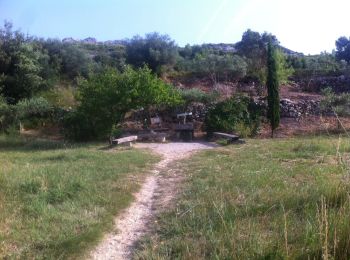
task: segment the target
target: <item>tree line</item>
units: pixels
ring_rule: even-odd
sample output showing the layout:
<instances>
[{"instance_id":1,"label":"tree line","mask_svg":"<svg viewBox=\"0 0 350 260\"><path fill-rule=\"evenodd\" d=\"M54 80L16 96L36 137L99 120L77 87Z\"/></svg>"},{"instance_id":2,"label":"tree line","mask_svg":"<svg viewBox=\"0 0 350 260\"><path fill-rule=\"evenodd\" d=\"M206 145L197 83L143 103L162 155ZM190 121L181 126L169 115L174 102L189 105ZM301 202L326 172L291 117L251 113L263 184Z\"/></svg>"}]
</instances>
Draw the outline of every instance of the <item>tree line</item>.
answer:
<instances>
[{"instance_id":1,"label":"tree line","mask_svg":"<svg viewBox=\"0 0 350 260\"><path fill-rule=\"evenodd\" d=\"M350 39L341 36L336 42L336 51L332 53L323 53L319 55L307 56L289 51L279 45L277 37L269 33L260 33L248 30L242 35L242 39L227 50L210 45L187 45L181 48L169 36L151 32L143 37L137 36L117 44L102 43L92 44L77 42L66 42L56 39L41 39L13 29L12 23L6 22L0 30L0 128L3 130L17 120L25 121L25 118L49 118L51 122L62 121L71 130L70 135L81 135L87 129L96 129L86 136L92 138L106 133L100 129L110 129L128 109L148 107L152 104L158 105L184 102L172 86L164 82L160 78L180 78L184 77L207 78L214 86L221 81L252 81L264 87L269 81L268 64L268 42L275 47L276 72L279 82L284 83L292 77L310 77L318 73L328 74L339 73L348 68L350 60ZM201 93L183 93L182 98L193 94L201 96ZM103 100L110 109L104 112L105 107L100 104ZM105 100L102 92L115 98ZM102 114L106 118L99 120ZM40 119L36 124L42 124ZM102 124L109 121L108 125Z\"/></svg>"}]
</instances>

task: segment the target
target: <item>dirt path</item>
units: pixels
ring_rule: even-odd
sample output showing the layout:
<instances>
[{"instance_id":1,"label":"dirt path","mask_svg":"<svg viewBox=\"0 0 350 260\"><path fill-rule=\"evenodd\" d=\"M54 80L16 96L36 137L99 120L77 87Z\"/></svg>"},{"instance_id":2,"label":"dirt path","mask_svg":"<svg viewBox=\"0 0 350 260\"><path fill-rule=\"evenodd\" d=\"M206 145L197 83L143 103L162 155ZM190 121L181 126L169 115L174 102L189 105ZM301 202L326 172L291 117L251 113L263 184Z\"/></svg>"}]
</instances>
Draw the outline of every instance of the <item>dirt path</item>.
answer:
<instances>
[{"instance_id":1,"label":"dirt path","mask_svg":"<svg viewBox=\"0 0 350 260\"><path fill-rule=\"evenodd\" d=\"M91 254L91 259L130 259L132 255L132 249L135 244L147 231L147 225L155 214L167 206L176 193L177 188L177 184L182 178L177 169L172 169L171 164L175 161L186 158L193 152L197 150L207 149L215 147L208 143L168 143L164 144L150 143L141 143L136 145L137 148L150 149L162 156L162 160L155 165L151 175L147 177L140 190L135 196L135 201L121 214L116 217L115 222L115 227L112 233L107 234L98 246Z\"/></svg>"}]
</instances>

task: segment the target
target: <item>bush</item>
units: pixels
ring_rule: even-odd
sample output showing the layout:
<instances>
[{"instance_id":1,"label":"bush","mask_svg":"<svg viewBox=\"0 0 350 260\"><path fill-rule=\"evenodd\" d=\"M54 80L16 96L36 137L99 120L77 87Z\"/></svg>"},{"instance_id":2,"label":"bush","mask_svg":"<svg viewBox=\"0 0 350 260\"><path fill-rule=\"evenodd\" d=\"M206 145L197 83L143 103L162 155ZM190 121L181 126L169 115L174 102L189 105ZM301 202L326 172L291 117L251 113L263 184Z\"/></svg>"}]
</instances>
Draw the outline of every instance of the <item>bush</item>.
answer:
<instances>
[{"instance_id":1,"label":"bush","mask_svg":"<svg viewBox=\"0 0 350 260\"><path fill-rule=\"evenodd\" d=\"M114 125L112 128L110 135L110 137L115 138L113 139L121 137L122 133L122 128L118 125Z\"/></svg>"},{"instance_id":2,"label":"bush","mask_svg":"<svg viewBox=\"0 0 350 260\"><path fill-rule=\"evenodd\" d=\"M19 120L21 120L24 125L30 128L39 126L43 125L47 122L52 120L53 113L55 108L45 99L41 97L33 97L35 98L25 99L17 103L16 110Z\"/></svg>"},{"instance_id":3,"label":"bush","mask_svg":"<svg viewBox=\"0 0 350 260\"><path fill-rule=\"evenodd\" d=\"M10 129L14 126L17 120L16 119L16 115L14 107L11 105L7 104L6 100L1 95L0 97L0 132L2 132L9 133Z\"/></svg>"},{"instance_id":4,"label":"bush","mask_svg":"<svg viewBox=\"0 0 350 260\"><path fill-rule=\"evenodd\" d=\"M70 112L66 114L63 120L64 133L66 138L73 140L79 141L83 141L88 140L93 138L97 135L94 130L94 129L91 124L91 123L85 115L80 111L70 111Z\"/></svg>"},{"instance_id":5,"label":"bush","mask_svg":"<svg viewBox=\"0 0 350 260\"><path fill-rule=\"evenodd\" d=\"M188 89L180 90L180 94L185 102L186 103L188 104L192 102L198 102L202 103L207 104L214 102L218 97L219 95L218 93L213 91L214 92L207 93L201 90L196 88L191 88L193 89Z\"/></svg>"},{"instance_id":6,"label":"bush","mask_svg":"<svg viewBox=\"0 0 350 260\"><path fill-rule=\"evenodd\" d=\"M139 109L144 108L146 111L149 106L170 106L178 104L182 102L181 96L173 87L165 83L151 72L151 70L146 67L135 70L129 67L122 73L116 70L108 69L99 74L93 75L87 80L81 82L77 98L80 103L75 112L67 116L64 123L66 129L65 130L67 136L79 141L106 138L110 135L113 125L118 124L124 117L125 113L133 109Z\"/></svg>"},{"instance_id":7,"label":"bush","mask_svg":"<svg viewBox=\"0 0 350 260\"><path fill-rule=\"evenodd\" d=\"M323 112L333 112L340 116L349 116L350 114L350 93L343 93L339 95L337 95L333 92L331 88L325 88L322 92L325 96L320 105Z\"/></svg>"},{"instance_id":8,"label":"bush","mask_svg":"<svg viewBox=\"0 0 350 260\"><path fill-rule=\"evenodd\" d=\"M42 97L48 101L51 104L56 107L61 107L59 108L67 109L74 108L76 105L75 95L75 91L73 87L68 85L59 85L55 87L55 88L40 92L38 96Z\"/></svg>"},{"instance_id":9,"label":"bush","mask_svg":"<svg viewBox=\"0 0 350 260\"><path fill-rule=\"evenodd\" d=\"M206 129L209 137L216 131L220 131L230 133L235 132L244 137L248 136L252 136L256 134L258 130L260 123L260 112L258 106L249 98L244 96L238 95L217 104L208 111L205 122Z\"/></svg>"}]
</instances>

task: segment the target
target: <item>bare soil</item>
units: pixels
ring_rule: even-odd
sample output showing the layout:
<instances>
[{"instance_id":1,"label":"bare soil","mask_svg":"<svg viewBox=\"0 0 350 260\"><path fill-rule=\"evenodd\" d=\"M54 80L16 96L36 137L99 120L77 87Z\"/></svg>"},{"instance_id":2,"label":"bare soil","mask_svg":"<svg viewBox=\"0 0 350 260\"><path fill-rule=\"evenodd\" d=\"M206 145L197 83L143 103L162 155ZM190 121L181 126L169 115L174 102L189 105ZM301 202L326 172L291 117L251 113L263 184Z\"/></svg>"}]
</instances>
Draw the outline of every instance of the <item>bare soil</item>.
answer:
<instances>
[{"instance_id":1,"label":"bare soil","mask_svg":"<svg viewBox=\"0 0 350 260\"><path fill-rule=\"evenodd\" d=\"M338 118L331 116L308 116L298 120L294 118L281 118L280 125L276 130L275 136L281 138L286 138L296 136L306 136L324 134L322 135L342 134L347 133L349 136L350 132L350 118L342 117ZM258 138L270 138L271 132L269 124L263 124L258 136Z\"/></svg>"},{"instance_id":2,"label":"bare soil","mask_svg":"<svg viewBox=\"0 0 350 260\"><path fill-rule=\"evenodd\" d=\"M203 143L168 143L164 144L152 143L141 143L136 145L135 148L145 149L149 149L153 152L162 156L162 160L156 164L151 174L147 177L138 193L136 193L134 202L121 214L116 217L114 229L111 233L107 234L96 248L90 253L91 259L131 259L133 250L136 243L142 236L146 234L149 229L149 225L152 219L155 215L169 206L176 195L178 190L178 185L182 178L181 171L174 166L174 162L190 156L195 151L212 148L216 145L202 142Z\"/></svg>"}]
</instances>

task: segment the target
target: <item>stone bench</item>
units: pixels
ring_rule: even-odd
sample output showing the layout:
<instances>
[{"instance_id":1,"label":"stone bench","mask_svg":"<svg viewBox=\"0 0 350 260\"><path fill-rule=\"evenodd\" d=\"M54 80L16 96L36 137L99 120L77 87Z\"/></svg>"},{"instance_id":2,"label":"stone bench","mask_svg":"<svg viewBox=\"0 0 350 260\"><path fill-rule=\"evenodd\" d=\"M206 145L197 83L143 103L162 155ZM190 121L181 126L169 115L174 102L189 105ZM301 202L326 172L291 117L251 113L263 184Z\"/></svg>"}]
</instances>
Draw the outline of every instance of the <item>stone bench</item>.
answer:
<instances>
[{"instance_id":1,"label":"stone bench","mask_svg":"<svg viewBox=\"0 0 350 260\"><path fill-rule=\"evenodd\" d=\"M136 136L127 136L129 137L124 137L111 140L111 144L114 145L118 145L122 144L128 146L132 146L132 143L136 141L139 138Z\"/></svg>"},{"instance_id":2,"label":"stone bench","mask_svg":"<svg viewBox=\"0 0 350 260\"><path fill-rule=\"evenodd\" d=\"M223 133L219 132L215 132L212 134L216 137L218 137L222 138L227 139L228 142L231 143L232 143L239 140L239 136L231 134Z\"/></svg>"}]
</instances>

